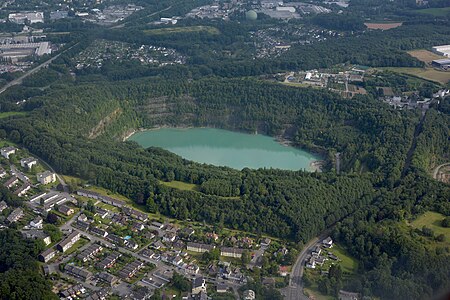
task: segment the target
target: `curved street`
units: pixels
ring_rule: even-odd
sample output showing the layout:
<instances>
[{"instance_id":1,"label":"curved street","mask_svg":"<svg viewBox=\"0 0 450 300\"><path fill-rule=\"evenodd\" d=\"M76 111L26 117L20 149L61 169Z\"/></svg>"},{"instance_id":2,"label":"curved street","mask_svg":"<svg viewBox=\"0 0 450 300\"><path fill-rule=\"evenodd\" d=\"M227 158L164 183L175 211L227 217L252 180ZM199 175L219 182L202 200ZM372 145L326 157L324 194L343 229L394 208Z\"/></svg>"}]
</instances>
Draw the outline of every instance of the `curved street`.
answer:
<instances>
[{"instance_id":1,"label":"curved street","mask_svg":"<svg viewBox=\"0 0 450 300\"><path fill-rule=\"evenodd\" d=\"M285 288L281 290L282 295L288 300L306 300L310 299L303 293L303 288L304 288L302 280L303 273L306 260L309 254L315 246L329 235L328 230L317 237L308 242L302 250L297 258L297 259L291 270L290 279L289 285Z\"/></svg>"}]
</instances>

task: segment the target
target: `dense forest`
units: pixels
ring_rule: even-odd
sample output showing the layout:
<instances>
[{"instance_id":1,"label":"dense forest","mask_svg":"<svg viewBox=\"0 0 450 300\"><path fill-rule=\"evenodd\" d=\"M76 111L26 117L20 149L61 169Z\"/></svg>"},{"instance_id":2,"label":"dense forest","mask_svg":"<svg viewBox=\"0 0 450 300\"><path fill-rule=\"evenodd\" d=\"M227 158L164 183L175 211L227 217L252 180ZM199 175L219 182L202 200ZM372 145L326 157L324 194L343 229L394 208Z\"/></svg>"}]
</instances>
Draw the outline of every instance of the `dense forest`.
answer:
<instances>
[{"instance_id":1,"label":"dense forest","mask_svg":"<svg viewBox=\"0 0 450 300\"><path fill-rule=\"evenodd\" d=\"M407 221L430 209L450 216L449 186L432 180L427 172L437 164L449 159L450 147L448 137L450 104L448 98L431 107L423 117L419 111L398 111L378 101L376 86L391 86L401 91L410 90L406 79L393 73L373 77L372 81L363 83L370 94L347 99L328 91L310 88L296 88L258 80L256 75L274 74L280 71L329 67L343 62L370 66L423 67L422 63L404 51L447 43L450 30L448 19L406 21L401 27L387 31L366 31L362 17L387 13L376 8L387 1L353 0L348 10L362 14L334 14L307 18L308 25L326 29L344 31L343 35L307 45L296 44L279 57L268 59L253 59L254 45L248 42L250 33L273 25L273 20L263 18L255 23L233 18L230 22L219 20L187 20L182 26L211 26L220 33L215 34L205 31L150 35L147 30L160 27L148 23L161 17L181 14L207 1L171 1L144 0L135 2L146 7L123 22L123 27L106 29L80 20L60 20L50 24L49 31L72 31L70 35L53 35L53 41L67 43L65 52L47 68L27 78L21 86L12 87L0 95L0 111L22 111L26 114L0 118L0 137L19 144L45 160L60 173L74 176L128 197L153 212L183 220L195 220L291 240L301 246L327 228L334 227L333 237L348 249L351 255L358 258L361 277L347 283L343 288L386 299L414 299L429 298L449 289L449 248L432 246L433 237L405 225ZM235 169L197 164L158 148L143 149L134 142L123 142L123 137L137 129L162 125L215 127L249 133L257 132L291 141L293 145L317 153L326 161L323 174L299 171ZM47 283L39 273L35 258L42 245L24 240L13 230L0 231L0 295L13 295L9 299L53 299ZM101 68L94 67L77 70L74 57L98 38L141 45L172 47L187 57L187 64L166 66L142 65L137 61L105 62ZM195 184L199 191L183 191L165 186L160 182L174 180ZM0 187L0 197L14 207L22 204ZM320 286L330 291L337 287L334 275L324 279ZM401 5L416 8L410 0L387 4L395 14ZM262 291L270 298L273 291L256 283L248 285ZM337 153L341 159L339 175L334 170ZM421 92L431 92L437 86L429 84ZM163 14L150 14L169 7ZM41 294L31 294L30 288L38 290ZM25 288L24 280L34 282Z\"/></svg>"}]
</instances>

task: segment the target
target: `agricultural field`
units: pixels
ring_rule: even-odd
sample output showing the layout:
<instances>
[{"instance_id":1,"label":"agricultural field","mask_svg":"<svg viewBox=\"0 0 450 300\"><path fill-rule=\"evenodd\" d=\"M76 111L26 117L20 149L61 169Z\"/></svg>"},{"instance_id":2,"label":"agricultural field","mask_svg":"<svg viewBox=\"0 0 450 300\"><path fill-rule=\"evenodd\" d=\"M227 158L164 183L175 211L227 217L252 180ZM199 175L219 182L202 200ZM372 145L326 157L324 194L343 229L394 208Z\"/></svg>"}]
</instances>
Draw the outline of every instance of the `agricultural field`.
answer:
<instances>
[{"instance_id":1,"label":"agricultural field","mask_svg":"<svg viewBox=\"0 0 450 300\"><path fill-rule=\"evenodd\" d=\"M434 16L445 16L449 14L450 12L450 7L446 7L442 8L432 8L416 10L414 11L416 12L424 14L426 14Z\"/></svg>"},{"instance_id":2,"label":"agricultural field","mask_svg":"<svg viewBox=\"0 0 450 300\"><path fill-rule=\"evenodd\" d=\"M364 24L368 29L381 30L387 30L395 28L400 26L404 23L400 22L397 22L393 23L364 23Z\"/></svg>"},{"instance_id":3,"label":"agricultural field","mask_svg":"<svg viewBox=\"0 0 450 300\"><path fill-rule=\"evenodd\" d=\"M413 50L406 52L410 55L423 62L427 64L432 64L430 63L434 60L440 59L443 59L444 57L427 50L421 49L423 50Z\"/></svg>"},{"instance_id":4,"label":"agricultural field","mask_svg":"<svg viewBox=\"0 0 450 300\"><path fill-rule=\"evenodd\" d=\"M396 67L394 68L383 68L383 69L403 74L411 75L427 80L436 82L440 84L447 84L450 80L450 72L440 71L437 70L432 68L412 68Z\"/></svg>"},{"instance_id":5,"label":"agricultural field","mask_svg":"<svg viewBox=\"0 0 450 300\"><path fill-rule=\"evenodd\" d=\"M441 214L436 212L428 211L423 214L417 218L417 219L410 223L411 226L417 229L422 229L424 225L425 226L433 230L434 234L437 235L444 234L446 238L446 242L450 244L450 228L445 228L441 226L441 222L445 217L445 216Z\"/></svg>"},{"instance_id":6,"label":"agricultural field","mask_svg":"<svg viewBox=\"0 0 450 300\"><path fill-rule=\"evenodd\" d=\"M159 35L175 33L179 33L198 32L204 32L215 35L220 34L220 32L217 28L210 26L189 26L185 27L171 27L155 29L144 30L144 33L148 35Z\"/></svg>"}]
</instances>

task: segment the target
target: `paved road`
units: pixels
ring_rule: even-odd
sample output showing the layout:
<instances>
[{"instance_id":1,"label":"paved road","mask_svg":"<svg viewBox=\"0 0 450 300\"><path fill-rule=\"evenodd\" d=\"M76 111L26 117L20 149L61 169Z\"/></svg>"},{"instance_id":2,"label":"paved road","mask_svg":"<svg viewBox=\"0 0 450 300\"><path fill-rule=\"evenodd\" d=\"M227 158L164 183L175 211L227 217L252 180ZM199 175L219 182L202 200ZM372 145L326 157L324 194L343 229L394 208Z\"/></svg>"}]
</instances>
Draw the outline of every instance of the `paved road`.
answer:
<instances>
[{"instance_id":1,"label":"paved road","mask_svg":"<svg viewBox=\"0 0 450 300\"><path fill-rule=\"evenodd\" d=\"M339 152L335 154L336 160L336 173L339 174L340 172L340 166L341 152L340 154Z\"/></svg>"},{"instance_id":2,"label":"paved road","mask_svg":"<svg viewBox=\"0 0 450 300\"><path fill-rule=\"evenodd\" d=\"M150 17L156 15L160 13L168 10L172 8L172 5L168 7L158 11L150 14L144 17ZM128 20L127 22L111 27L112 29L123 28L125 25L126 24L130 22ZM135 21L134 19L133 21Z\"/></svg>"},{"instance_id":3,"label":"paved road","mask_svg":"<svg viewBox=\"0 0 450 300\"><path fill-rule=\"evenodd\" d=\"M4 92L9 88L15 85L17 85L21 84L24 79L33 74L37 72L41 69L45 67L46 67L63 53L62 51L61 53L51 58L43 63L32 69L26 72L25 74L18 78L8 83L3 87L0 90L0 94Z\"/></svg>"},{"instance_id":4,"label":"paved road","mask_svg":"<svg viewBox=\"0 0 450 300\"><path fill-rule=\"evenodd\" d=\"M283 289L282 293L287 300L306 300L309 298L303 294L303 286L302 277L303 275L305 262L307 257L312 250L315 245L327 237L330 233L325 232L320 235L312 240L308 242L300 253L293 267L290 275L290 279L289 286Z\"/></svg>"},{"instance_id":5,"label":"paved road","mask_svg":"<svg viewBox=\"0 0 450 300\"><path fill-rule=\"evenodd\" d=\"M19 170L15 167L16 166L12 164L10 165L11 173L14 175L19 178L22 182L27 183L29 183L29 178L26 176Z\"/></svg>"}]
</instances>

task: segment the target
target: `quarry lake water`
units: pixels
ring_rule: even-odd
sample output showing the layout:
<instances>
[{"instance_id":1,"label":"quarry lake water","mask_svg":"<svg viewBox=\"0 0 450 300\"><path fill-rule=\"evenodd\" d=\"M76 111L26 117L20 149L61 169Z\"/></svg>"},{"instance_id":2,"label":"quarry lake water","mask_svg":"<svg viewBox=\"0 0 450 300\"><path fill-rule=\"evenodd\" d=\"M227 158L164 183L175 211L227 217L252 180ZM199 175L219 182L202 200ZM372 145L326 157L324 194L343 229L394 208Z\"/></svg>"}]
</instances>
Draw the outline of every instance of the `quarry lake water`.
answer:
<instances>
[{"instance_id":1,"label":"quarry lake water","mask_svg":"<svg viewBox=\"0 0 450 300\"><path fill-rule=\"evenodd\" d=\"M129 140L134 141L145 148L153 146L162 148L174 153L186 159L201 163L211 164L218 166L227 166L236 169L242 169L246 167L254 169L263 168L275 168L287 170L303 170L312 171L311 163L320 159L320 158L308 152L293 147L282 145L271 137L260 135L255 135L210 128L189 128L185 129L171 128L162 128L160 129L141 131L132 135Z\"/></svg>"}]
</instances>

